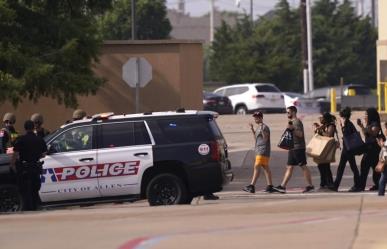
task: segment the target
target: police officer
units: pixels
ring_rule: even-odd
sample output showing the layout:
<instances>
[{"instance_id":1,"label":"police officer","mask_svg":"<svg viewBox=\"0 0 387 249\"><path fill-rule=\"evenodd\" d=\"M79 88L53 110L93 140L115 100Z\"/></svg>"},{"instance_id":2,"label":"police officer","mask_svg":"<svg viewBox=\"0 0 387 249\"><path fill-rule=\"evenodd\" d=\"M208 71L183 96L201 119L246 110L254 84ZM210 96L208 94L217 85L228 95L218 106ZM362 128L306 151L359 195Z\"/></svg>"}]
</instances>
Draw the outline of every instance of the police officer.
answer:
<instances>
[{"instance_id":1,"label":"police officer","mask_svg":"<svg viewBox=\"0 0 387 249\"><path fill-rule=\"evenodd\" d=\"M31 116L31 120L34 124L34 133L38 136L42 138L49 134L49 131L43 127L42 128L43 120L43 116L39 113L35 113Z\"/></svg>"},{"instance_id":2,"label":"police officer","mask_svg":"<svg viewBox=\"0 0 387 249\"><path fill-rule=\"evenodd\" d=\"M87 116L85 111L81 109L76 109L73 113L73 118L72 116L73 121L80 120L86 117Z\"/></svg>"},{"instance_id":3,"label":"police officer","mask_svg":"<svg viewBox=\"0 0 387 249\"><path fill-rule=\"evenodd\" d=\"M39 203L40 203L39 192L41 185L40 176L42 169L42 165L39 161L45 154L47 151L47 147L45 141L41 137L34 135L34 124L31 120L27 120L24 125L26 132L26 134L17 138L14 147L14 153L12 159L12 164L14 169L16 168L19 189L23 199L23 210L37 210Z\"/></svg>"},{"instance_id":4,"label":"police officer","mask_svg":"<svg viewBox=\"0 0 387 249\"><path fill-rule=\"evenodd\" d=\"M18 136L18 134L15 129L14 125L16 121L16 116L12 113L6 113L3 117L3 126L1 130L0 131L0 153L6 153L7 149L8 148L13 146L13 144Z\"/></svg>"}]
</instances>

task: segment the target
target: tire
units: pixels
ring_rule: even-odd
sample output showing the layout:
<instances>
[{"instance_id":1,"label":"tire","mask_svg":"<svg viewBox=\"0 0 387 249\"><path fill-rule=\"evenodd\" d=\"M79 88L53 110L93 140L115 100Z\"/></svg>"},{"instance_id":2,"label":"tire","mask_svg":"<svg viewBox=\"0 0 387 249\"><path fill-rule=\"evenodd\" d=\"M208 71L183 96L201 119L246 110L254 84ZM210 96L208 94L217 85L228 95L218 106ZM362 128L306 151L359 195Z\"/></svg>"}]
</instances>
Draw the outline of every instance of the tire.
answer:
<instances>
[{"instance_id":1,"label":"tire","mask_svg":"<svg viewBox=\"0 0 387 249\"><path fill-rule=\"evenodd\" d=\"M235 113L239 115L246 115L247 113L247 108L244 106L238 106L236 109Z\"/></svg>"},{"instance_id":2,"label":"tire","mask_svg":"<svg viewBox=\"0 0 387 249\"><path fill-rule=\"evenodd\" d=\"M149 183L146 189L146 195L150 206L168 205L181 204L187 204L188 198L187 188L181 179L175 175L171 174L161 174L155 176Z\"/></svg>"},{"instance_id":3,"label":"tire","mask_svg":"<svg viewBox=\"0 0 387 249\"><path fill-rule=\"evenodd\" d=\"M8 184L2 184L4 185L0 185L0 213L5 212L14 212L21 211L22 209L23 203L22 198L20 194L16 185Z\"/></svg>"}]
</instances>

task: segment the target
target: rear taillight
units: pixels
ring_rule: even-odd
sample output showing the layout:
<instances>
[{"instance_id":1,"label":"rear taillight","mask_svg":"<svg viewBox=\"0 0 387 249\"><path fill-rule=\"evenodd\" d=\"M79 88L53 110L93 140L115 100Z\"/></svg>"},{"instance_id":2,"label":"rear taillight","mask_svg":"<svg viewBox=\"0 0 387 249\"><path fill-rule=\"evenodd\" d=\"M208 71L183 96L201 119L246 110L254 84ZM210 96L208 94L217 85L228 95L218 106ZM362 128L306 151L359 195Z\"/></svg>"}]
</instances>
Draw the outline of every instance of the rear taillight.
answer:
<instances>
[{"instance_id":1,"label":"rear taillight","mask_svg":"<svg viewBox=\"0 0 387 249\"><path fill-rule=\"evenodd\" d=\"M220 161L221 159L220 144L216 141L214 141L210 143L211 157L214 161Z\"/></svg>"},{"instance_id":2,"label":"rear taillight","mask_svg":"<svg viewBox=\"0 0 387 249\"><path fill-rule=\"evenodd\" d=\"M203 100L203 103L206 104L212 104L216 103L216 100L208 99L210 100Z\"/></svg>"},{"instance_id":3,"label":"rear taillight","mask_svg":"<svg viewBox=\"0 0 387 249\"><path fill-rule=\"evenodd\" d=\"M253 95L252 98L263 98L266 96L262 94L257 94L259 95Z\"/></svg>"}]
</instances>

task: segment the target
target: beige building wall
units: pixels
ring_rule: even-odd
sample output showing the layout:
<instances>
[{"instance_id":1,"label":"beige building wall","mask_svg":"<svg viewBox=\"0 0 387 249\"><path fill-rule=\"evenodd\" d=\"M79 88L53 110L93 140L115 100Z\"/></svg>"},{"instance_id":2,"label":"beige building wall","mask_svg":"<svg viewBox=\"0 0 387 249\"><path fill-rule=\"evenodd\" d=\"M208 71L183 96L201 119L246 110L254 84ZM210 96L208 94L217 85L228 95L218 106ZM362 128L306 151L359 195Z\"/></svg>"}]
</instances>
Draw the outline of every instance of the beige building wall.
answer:
<instances>
[{"instance_id":1,"label":"beige building wall","mask_svg":"<svg viewBox=\"0 0 387 249\"><path fill-rule=\"evenodd\" d=\"M94 70L97 75L106 79L106 84L100 88L95 96L86 96L78 97L79 108L83 109L90 115L103 112L112 112L119 114L135 112L135 88L130 88L122 79L122 66L130 57L144 57L153 66L153 77L150 83L140 90L140 112L175 110L180 107L202 110L202 88L203 82L202 53L202 43L197 41L175 40L165 40L161 41L105 41L99 61ZM1 118L5 112L14 112L17 117L16 127L20 131L25 120L29 118L32 113L39 112L44 115L45 126L52 131L71 118L73 109L66 108L50 98L41 98L36 104L25 99L16 109L9 103L1 104L0 111Z\"/></svg>"},{"instance_id":2,"label":"beige building wall","mask_svg":"<svg viewBox=\"0 0 387 249\"><path fill-rule=\"evenodd\" d=\"M378 14L379 18L378 29L379 36L377 44L377 76L378 82L383 81L383 82L387 82L387 1L385 0L382 0L378 1Z\"/></svg>"}]
</instances>

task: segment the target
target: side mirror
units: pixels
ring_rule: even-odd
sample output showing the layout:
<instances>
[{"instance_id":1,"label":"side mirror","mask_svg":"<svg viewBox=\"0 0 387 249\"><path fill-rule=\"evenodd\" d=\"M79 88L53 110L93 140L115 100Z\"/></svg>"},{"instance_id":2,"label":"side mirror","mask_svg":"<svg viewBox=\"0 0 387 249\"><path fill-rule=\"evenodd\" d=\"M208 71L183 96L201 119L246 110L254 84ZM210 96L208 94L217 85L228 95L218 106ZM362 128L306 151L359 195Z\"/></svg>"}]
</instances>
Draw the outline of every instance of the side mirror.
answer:
<instances>
[{"instance_id":1,"label":"side mirror","mask_svg":"<svg viewBox=\"0 0 387 249\"><path fill-rule=\"evenodd\" d=\"M48 145L47 151L47 155L53 154L57 152L57 150L56 150L54 145L50 144L51 145Z\"/></svg>"}]
</instances>

